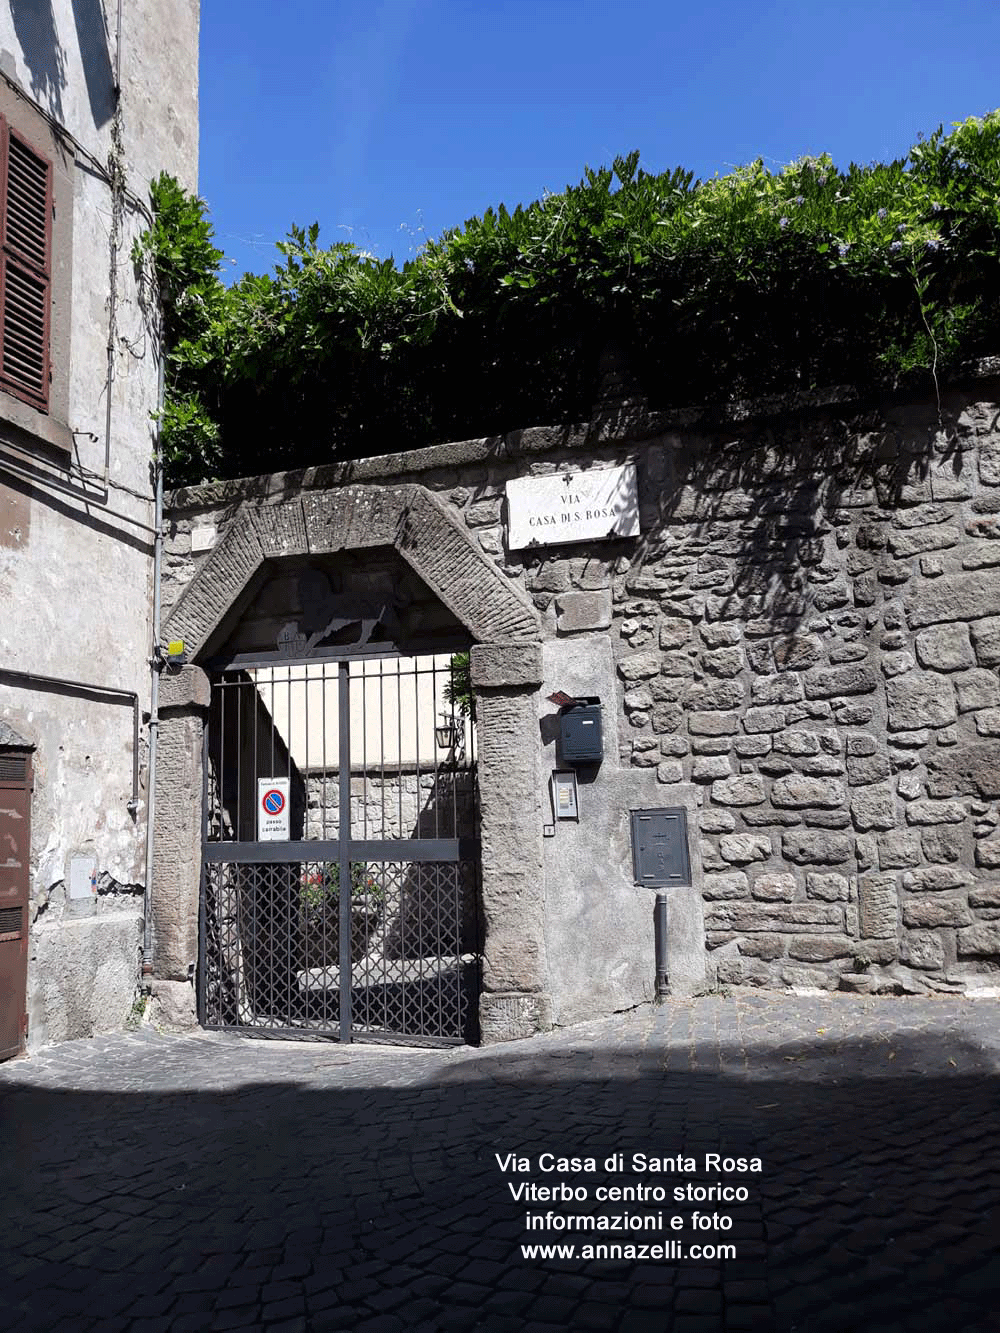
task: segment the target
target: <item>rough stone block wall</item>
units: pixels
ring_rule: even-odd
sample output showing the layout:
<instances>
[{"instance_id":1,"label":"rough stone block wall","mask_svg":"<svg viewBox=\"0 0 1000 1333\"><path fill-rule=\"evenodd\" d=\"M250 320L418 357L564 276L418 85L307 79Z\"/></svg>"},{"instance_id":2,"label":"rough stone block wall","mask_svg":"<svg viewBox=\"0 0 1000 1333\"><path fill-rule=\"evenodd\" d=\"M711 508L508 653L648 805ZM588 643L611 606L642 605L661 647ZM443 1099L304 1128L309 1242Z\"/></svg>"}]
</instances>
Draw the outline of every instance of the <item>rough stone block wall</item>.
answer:
<instances>
[{"instance_id":1,"label":"rough stone block wall","mask_svg":"<svg viewBox=\"0 0 1000 1333\"><path fill-rule=\"evenodd\" d=\"M709 971L720 983L858 989L943 989L997 968L1000 951L1000 859L996 799L1000 794L1000 434L996 404L956 399L943 405L894 408L875 422L827 415L750 427L733 439L702 433L672 434L611 458L635 457L640 469L643 535L638 543L547 550L505 562L508 573L523 579L556 636L608 627L616 654L622 714L622 765L656 770L668 805L670 786L691 781L703 794L698 825ZM471 492L463 513L486 549L504 558L500 495L481 485ZM528 464L531 472L548 471L570 460Z\"/></svg>"},{"instance_id":2,"label":"rough stone block wall","mask_svg":"<svg viewBox=\"0 0 1000 1333\"><path fill-rule=\"evenodd\" d=\"M474 796L471 770L450 776L416 772L351 778L351 837L358 839L403 839L417 836L449 838L471 836L475 830ZM308 839L339 838L339 788L336 771L329 774L310 772L305 775L305 797L306 803L304 836Z\"/></svg>"},{"instance_id":3,"label":"rough stone block wall","mask_svg":"<svg viewBox=\"0 0 1000 1333\"><path fill-rule=\"evenodd\" d=\"M649 804L648 783L654 774L662 805L688 805L696 886L703 908L709 979L727 985L894 990L950 989L1000 969L1000 384L982 378L943 400L872 408L811 404L667 419L631 410L575 430L536 430L315 470L295 480L306 489L418 482L458 514L485 554L535 602L548 641L607 635L617 675L618 753L604 756L607 793L631 806ZM508 552L504 484L513 478L626 463L638 465L641 537ZM288 476L242 490L238 481L176 495L170 580L178 594L201 559L186 546L193 526L225 528L245 498L266 504L289 496ZM550 952L563 947L563 927L547 917L543 894L538 903ZM498 954L520 955L508 921L496 939ZM590 866L596 894L606 867ZM652 952L651 936L624 946ZM540 781L538 821L547 818ZM533 973L526 991L548 984Z\"/></svg>"},{"instance_id":4,"label":"rough stone block wall","mask_svg":"<svg viewBox=\"0 0 1000 1333\"><path fill-rule=\"evenodd\" d=\"M630 764L656 768L665 782L687 777L705 792L699 831L710 969L722 983L856 989L946 987L966 975L994 969L1000 948L996 799L1000 794L998 639L1000 540L997 408L990 402L945 409L892 411L868 437L855 429L831 442L831 422L738 441L711 458L689 450L668 460L659 445L647 451L647 498L662 515L643 552L612 583Z\"/></svg>"}]
</instances>

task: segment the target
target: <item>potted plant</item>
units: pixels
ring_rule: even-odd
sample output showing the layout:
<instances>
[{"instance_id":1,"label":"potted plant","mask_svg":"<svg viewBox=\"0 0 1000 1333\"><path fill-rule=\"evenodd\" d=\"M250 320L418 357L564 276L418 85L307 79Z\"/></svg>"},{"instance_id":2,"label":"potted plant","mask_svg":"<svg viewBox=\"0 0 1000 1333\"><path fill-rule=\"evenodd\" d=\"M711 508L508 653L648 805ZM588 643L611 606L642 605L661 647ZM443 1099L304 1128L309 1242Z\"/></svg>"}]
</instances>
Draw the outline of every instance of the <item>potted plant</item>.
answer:
<instances>
[{"instance_id":1,"label":"potted plant","mask_svg":"<svg viewBox=\"0 0 1000 1333\"><path fill-rule=\"evenodd\" d=\"M299 897L303 966L307 968L338 966L340 959L340 866L336 861L312 866L303 871L300 882ZM351 863L350 870L351 958L356 963L366 953L372 936L378 925L385 896L384 889L366 863Z\"/></svg>"}]
</instances>

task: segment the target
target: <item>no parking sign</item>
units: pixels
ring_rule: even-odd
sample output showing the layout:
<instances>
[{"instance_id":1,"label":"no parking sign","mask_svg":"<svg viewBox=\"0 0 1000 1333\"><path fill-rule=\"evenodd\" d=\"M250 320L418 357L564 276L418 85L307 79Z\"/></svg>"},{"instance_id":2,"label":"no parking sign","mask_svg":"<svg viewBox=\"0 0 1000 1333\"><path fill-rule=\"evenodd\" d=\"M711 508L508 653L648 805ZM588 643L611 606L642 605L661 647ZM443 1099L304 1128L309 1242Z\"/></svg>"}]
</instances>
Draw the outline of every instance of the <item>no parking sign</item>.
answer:
<instances>
[{"instance_id":1,"label":"no parking sign","mask_svg":"<svg viewBox=\"0 0 1000 1333\"><path fill-rule=\"evenodd\" d=\"M258 778L257 822L258 830L258 841L288 840L290 836L289 807L289 777L280 778Z\"/></svg>"}]
</instances>

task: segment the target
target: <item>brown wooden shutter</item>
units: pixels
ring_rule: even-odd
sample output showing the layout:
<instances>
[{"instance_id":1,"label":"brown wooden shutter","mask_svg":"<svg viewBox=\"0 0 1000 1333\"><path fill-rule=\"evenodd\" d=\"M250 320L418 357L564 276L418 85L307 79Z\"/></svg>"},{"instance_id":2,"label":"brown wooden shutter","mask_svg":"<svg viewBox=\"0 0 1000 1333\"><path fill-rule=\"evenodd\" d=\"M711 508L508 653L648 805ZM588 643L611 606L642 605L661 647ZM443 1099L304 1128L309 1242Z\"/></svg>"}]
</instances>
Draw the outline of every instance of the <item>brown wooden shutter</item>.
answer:
<instances>
[{"instance_id":1,"label":"brown wooden shutter","mask_svg":"<svg viewBox=\"0 0 1000 1333\"><path fill-rule=\"evenodd\" d=\"M0 387L44 411L48 409L49 381L49 330L51 267L52 165L5 122L2 126L2 257L0 261Z\"/></svg>"}]
</instances>

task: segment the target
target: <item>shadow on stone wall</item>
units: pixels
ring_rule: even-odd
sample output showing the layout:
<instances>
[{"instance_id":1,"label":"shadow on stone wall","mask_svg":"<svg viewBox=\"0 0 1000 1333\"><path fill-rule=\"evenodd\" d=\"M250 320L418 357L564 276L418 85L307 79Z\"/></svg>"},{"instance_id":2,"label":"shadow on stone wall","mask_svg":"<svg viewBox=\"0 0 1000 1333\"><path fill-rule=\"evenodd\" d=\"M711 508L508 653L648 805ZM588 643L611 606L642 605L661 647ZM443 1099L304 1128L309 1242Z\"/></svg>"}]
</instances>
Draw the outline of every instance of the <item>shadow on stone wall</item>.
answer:
<instances>
[{"instance_id":1,"label":"shadow on stone wall","mask_svg":"<svg viewBox=\"0 0 1000 1333\"><path fill-rule=\"evenodd\" d=\"M952 393L942 400L940 415L934 403L873 411L817 409L779 414L763 424L756 420L741 428L737 420L712 431L710 419L684 432L684 444L676 448L652 447L641 493L646 530L632 552L630 578L640 594L643 571L669 556L674 528L680 523L702 527L717 559L700 563L697 589L705 593L711 618L737 618L767 621L774 633L793 633L807 614L843 607L848 600L834 551L844 550L859 511L875 508L887 511L953 499L967 493L961 484L973 432L961 418L968 399ZM892 560L875 544L867 544L882 569L884 586L893 587ZM736 565L734 577L724 577Z\"/></svg>"},{"instance_id":2,"label":"shadow on stone wall","mask_svg":"<svg viewBox=\"0 0 1000 1333\"><path fill-rule=\"evenodd\" d=\"M699 830L710 973L721 982L867 990L955 990L970 976L996 970L999 849L995 835L1000 781L995 735L1000 734L1000 633L997 409L984 384L977 400L955 392L915 405L887 403L876 409L774 402L770 419L726 409L728 423L704 413L686 425L636 418L643 534L632 549L622 542L607 558L625 723L622 762L655 770L664 785L689 779L706 792ZM568 586L554 556L528 573L535 594ZM564 560L572 587L596 586L584 562Z\"/></svg>"},{"instance_id":3,"label":"shadow on stone wall","mask_svg":"<svg viewBox=\"0 0 1000 1333\"><path fill-rule=\"evenodd\" d=\"M31 91L37 100L61 123L65 123L63 93L68 84L67 51L60 38L51 0L10 0L10 11L19 45L30 74ZM115 78L104 11L100 0L73 0L72 6L76 35L94 127L100 129L110 120L114 112L116 95Z\"/></svg>"},{"instance_id":4,"label":"shadow on stone wall","mask_svg":"<svg viewBox=\"0 0 1000 1333\"><path fill-rule=\"evenodd\" d=\"M61 123L64 117L62 95L67 83L66 64L66 51L60 40L50 0L10 0L10 10L16 35L26 64L30 73L31 90L37 100Z\"/></svg>"},{"instance_id":5,"label":"shadow on stone wall","mask_svg":"<svg viewBox=\"0 0 1000 1333\"><path fill-rule=\"evenodd\" d=\"M95 127L100 128L110 120L114 112L116 96L115 76L109 45L109 37L102 0L73 0L72 6L77 37L84 70L90 107Z\"/></svg>"}]
</instances>

